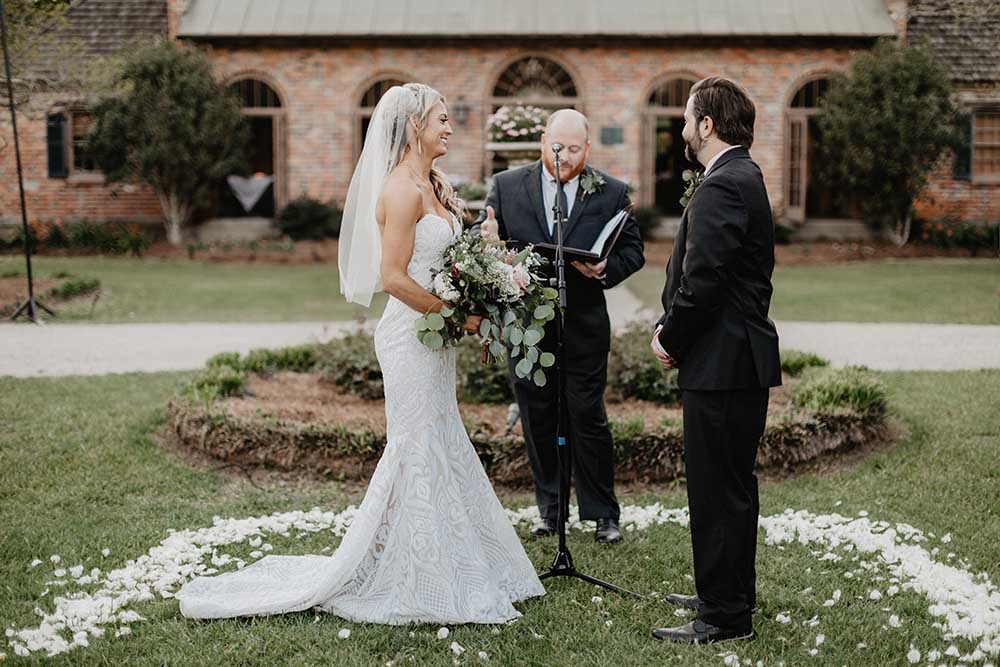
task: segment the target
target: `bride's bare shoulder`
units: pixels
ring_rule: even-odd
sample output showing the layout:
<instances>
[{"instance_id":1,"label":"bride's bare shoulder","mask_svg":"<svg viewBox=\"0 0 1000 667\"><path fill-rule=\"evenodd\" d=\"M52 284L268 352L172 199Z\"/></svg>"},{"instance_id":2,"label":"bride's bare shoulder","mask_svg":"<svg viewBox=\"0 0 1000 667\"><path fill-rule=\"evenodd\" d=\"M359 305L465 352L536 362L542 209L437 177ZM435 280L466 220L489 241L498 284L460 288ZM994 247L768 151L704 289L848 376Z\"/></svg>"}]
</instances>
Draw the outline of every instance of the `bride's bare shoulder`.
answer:
<instances>
[{"instance_id":1,"label":"bride's bare shoulder","mask_svg":"<svg viewBox=\"0 0 1000 667\"><path fill-rule=\"evenodd\" d=\"M378 217L383 220L387 218L396 218L417 220L422 212L422 195L417 185L405 174L395 171L387 176L378 204Z\"/></svg>"}]
</instances>

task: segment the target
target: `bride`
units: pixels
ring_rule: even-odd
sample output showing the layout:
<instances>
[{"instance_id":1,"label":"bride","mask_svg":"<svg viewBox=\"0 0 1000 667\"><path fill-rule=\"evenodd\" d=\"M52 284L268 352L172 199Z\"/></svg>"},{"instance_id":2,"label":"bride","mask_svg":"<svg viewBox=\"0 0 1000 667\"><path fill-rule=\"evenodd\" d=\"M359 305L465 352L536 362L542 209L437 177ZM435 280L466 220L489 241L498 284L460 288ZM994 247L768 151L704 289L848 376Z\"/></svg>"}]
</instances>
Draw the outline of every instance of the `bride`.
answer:
<instances>
[{"instance_id":1,"label":"bride","mask_svg":"<svg viewBox=\"0 0 1000 667\"><path fill-rule=\"evenodd\" d=\"M391 88L376 106L346 200L339 251L341 289L348 301L370 305L372 294L383 288L391 296L375 332L375 349L384 376L387 443L355 519L333 556L268 556L239 571L191 580L176 594L184 617L215 618L282 613L317 608L353 621L393 624L418 623L501 623L522 615L511 604L545 592L489 481L463 426L456 401L455 348L433 351L417 341L415 318L444 304L429 292L432 270L442 264L442 252L460 232L462 204L443 175L432 166L436 158L446 154L451 129L443 96L426 85L412 83ZM471 317L465 328L476 331L479 324Z\"/></svg>"}]
</instances>

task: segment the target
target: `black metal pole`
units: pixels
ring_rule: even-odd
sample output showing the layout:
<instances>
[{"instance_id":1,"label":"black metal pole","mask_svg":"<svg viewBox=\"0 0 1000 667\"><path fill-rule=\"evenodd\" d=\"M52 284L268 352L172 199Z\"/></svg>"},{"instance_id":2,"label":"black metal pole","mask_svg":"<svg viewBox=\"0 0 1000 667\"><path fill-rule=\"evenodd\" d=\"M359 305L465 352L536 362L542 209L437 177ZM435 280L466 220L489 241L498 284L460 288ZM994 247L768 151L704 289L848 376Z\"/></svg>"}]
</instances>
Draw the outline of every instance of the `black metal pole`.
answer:
<instances>
[{"instance_id":1,"label":"black metal pole","mask_svg":"<svg viewBox=\"0 0 1000 667\"><path fill-rule=\"evenodd\" d=\"M7 32L3 0L0 0L0 40L2 46L7 84L8 99L11 116L19 189L28 290L28 298L13 314L10 319L14 320L23 314L31 321L38 323L37 310L39 308L54 316L53 311L34 299L34 292L31 256L31 246L27 218L22 165L19 144L10 60L7 42Z\"/></svg>"},{"instance_id":2,"label":"black metal pole","mask_svg":"<svg viewBox=\"0 0 1000 667\"><path fill-rule=\"evenodd\" d=\"M566 219L566 212L562 210L563 184L560 176L561 164L558 147L554 147L556 185L557 189L553 211L554 225L556 236L556 285L559 295L560 307L556 322L557 415L556 448L560 474L559 509L557 524L558 550L548 571L540 575L540 579L561 576L573 577L609 590L645 599L643 595L597 579L577 571L566 542L566 532L569 515L569 502L573 453L572 439L567 436L567 413L565 401L565 382L566 364L564 348L564 315L568 304L567 297L563 235L563 224Z\"/></svg>"}]
</instances>

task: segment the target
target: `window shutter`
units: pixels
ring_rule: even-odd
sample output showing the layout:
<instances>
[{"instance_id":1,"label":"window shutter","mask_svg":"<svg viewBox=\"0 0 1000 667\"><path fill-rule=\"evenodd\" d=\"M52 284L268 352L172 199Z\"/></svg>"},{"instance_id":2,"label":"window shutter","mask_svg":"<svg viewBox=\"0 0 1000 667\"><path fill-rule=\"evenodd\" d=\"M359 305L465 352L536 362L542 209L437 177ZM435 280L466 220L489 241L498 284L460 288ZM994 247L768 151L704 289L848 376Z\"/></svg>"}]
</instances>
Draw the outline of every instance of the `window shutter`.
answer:
<instances>
[{"instance_id":1,"label":"window shutter","mask_svg":"<svg viewBox=\"0 0 1000 667\"><path fill-rule=\"evenodd\" d=\"M48 163L48 178L67 178L68 172L66 142L66 115L61 113L47 115L47 141Z\"/></svg>"},{"instance_id":2,"label":"window shutter","mask_svg":"<svg viewBox=\"0 0 1000 667\"><path fill-rule=\"evenodd\" d=\"M971 113L964 113L959 115L957 121L959 136L954 148L953 175L953 180L971 180L972 154L972 135L973 129L972 125L973 117Z\"/></svg>"}]
</instances>

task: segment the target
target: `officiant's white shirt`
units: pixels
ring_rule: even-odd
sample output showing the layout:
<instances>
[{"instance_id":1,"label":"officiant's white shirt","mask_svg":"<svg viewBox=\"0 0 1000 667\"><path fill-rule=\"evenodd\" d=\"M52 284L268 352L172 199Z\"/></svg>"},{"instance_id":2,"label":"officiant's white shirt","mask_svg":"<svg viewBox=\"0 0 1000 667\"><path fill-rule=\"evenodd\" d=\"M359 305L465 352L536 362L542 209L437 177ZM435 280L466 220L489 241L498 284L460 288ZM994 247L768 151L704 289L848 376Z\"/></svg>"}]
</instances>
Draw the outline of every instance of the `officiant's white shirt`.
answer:
<instances>
[{"instance_id":1,"label":"officiant's white shirt","mask_svg":"<svg viewBox=\"0 0 1000 667\"><path fill-rule=\"evenodd\" d=\"M550 235L554 235L554 221L553 208L557 194L557 186L556 179L549 171L547 166L543 162L542 177L542 184L543 202ZM573 208L579 184L579 175L578 175L563 185L567 201L567 210L564 215L568 218Z\"/></svg>"}]
</instances>

